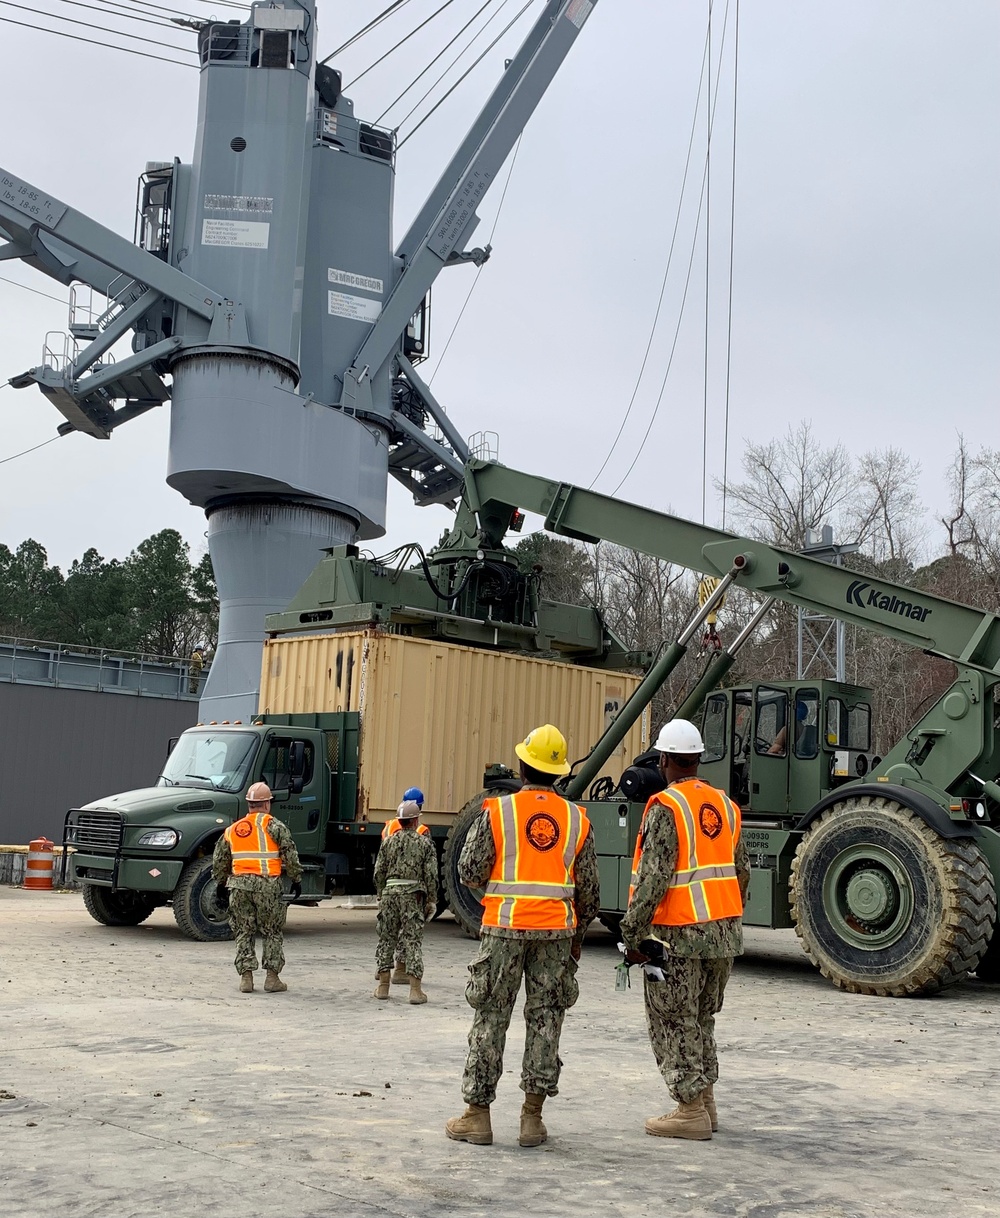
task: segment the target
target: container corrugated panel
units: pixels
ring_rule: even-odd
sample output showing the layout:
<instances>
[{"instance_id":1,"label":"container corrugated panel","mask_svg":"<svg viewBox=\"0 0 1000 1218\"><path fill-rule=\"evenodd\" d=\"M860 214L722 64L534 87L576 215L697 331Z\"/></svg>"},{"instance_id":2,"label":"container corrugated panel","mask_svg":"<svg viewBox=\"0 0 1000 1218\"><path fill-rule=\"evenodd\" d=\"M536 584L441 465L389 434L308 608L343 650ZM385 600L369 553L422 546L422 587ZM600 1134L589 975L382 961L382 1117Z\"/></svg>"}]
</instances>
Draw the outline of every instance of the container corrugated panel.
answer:
<instances>
[{"instance_id":1,"label":"container corrugated panel","mask_svg":"<svg viewBox=\"0 0 1000 1218\"><path fill-rule=\"evenodd\" d=\"M585 756L640 681L637 676L397 635L362 632L268 640L265 645L260 707L275 714L357 710L361 713L360 816L382 821L394 813L402 789L418 784L426 794L425 812L456 813L481 787L483 767L498 761L516 768L514 744L540 723L554 722L567 737L571 760ZM647 717L643 715L602 771L617 779L634 756L648 748Z\"/></svg>"}]
</instances>

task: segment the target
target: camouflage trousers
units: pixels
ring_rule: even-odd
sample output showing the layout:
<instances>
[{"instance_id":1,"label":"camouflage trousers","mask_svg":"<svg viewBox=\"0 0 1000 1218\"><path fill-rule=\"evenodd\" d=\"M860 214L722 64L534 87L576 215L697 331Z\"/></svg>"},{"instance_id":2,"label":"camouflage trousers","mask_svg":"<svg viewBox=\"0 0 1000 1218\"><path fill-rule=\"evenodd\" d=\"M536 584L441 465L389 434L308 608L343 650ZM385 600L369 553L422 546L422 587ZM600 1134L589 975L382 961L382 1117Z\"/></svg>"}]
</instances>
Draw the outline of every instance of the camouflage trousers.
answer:
<instances>
[{"instance_id":1,"label":"camouflage trousers","mask_svg":"<svg viewBox=\"0 0 1000 1218\"><path fill-rule=\"evenodd\" d=\"M463 1096L467 1104L488 1105L495 1100L497 1083L502 1073L506 1035L523 975L525 988L524 1016L526 1029L520 1088L528 1094L557 1095L561 1064L558 1047L565 1011L575 1004L580 992L576 978L577 965L570 955L571 939L531 940L493 936L483 933L480 952L469 966L470 977L465 994L475 1013L468 1040L469 1049L462 1082Z\"/></svg>"},{"instance_id":2,"label":"camouflage trousers","mask_svg":"<svg viewBox=\"0 0 1000 1218\"><path fill-rule=\"evenodd\" d=\"M258 934L262 937L262 966L279 974L285 963L282 934L287 908L281 898L282 888L280 880L262 880L256 888L230 888L229 921L235 937L236 945L235 968L239 974L257 969L256 938Z\"/></svg>"},{"instance_id":3,"label":"camouflage trousers","mask_svg":"<svg viewBox=\"0 0 1000 1218\"><path fill-rule=\"evenodd\" d=\"M376 971L380 972L392 969L394 958L402 962L405 972L418 979L423 976L422 942L425 918L426 895L422 890L400 891L385 888L380 899L377 921L378 941L376 952Z\"/></svg>"},{"instance_id":4,"label":"camouflage trousers","mask_svg":"<svg viewBox=\"0 0 1000 1218\"><path fill-rule=\"evenodd\" d=\"M658 1068L673 1098L679 1102L690 1102L718 1078L718 1060L714 1034L715 1016L722 1008L725 987L732 968L732 958L708 959L668 956L662 970L666 979L661 983L644 975L645 1010L650 1041Z\"/></svg>"}]
</instances>

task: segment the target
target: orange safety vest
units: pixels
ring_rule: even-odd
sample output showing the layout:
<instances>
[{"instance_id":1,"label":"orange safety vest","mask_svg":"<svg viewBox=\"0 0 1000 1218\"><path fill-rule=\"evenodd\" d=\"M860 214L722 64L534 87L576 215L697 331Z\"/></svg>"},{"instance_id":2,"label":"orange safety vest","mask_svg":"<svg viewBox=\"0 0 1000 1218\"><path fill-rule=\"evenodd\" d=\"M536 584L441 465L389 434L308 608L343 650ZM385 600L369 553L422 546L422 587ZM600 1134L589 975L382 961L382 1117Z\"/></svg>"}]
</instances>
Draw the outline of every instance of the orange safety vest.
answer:
<instances>
[{"instance_id":1,"label":"orange safety vest","mask_svg":"<svg viewBox=\"0 0 1000 1218\"><path fill-rule=\"evenodd\" d=\"M574 929L578 923L573 899L575 862L591 827L584 810L549 790L531 789L484 801L495 845L495 859L483 900L483 927L511 928L518 930Z\"/></svg>"},{"instance_id":2,"label":"orange safety vest","mask_svg":"<svg viewBox=\"0 0 1000 1218\"><path fill-rule=\"evenodd\" d=\"M402 825L399 819L395 818L385 824L381 836L382 841L402 830ZM417 828L416 832L421 835L430 835L429 827L421 823Z\"/></svg>"},{"instance_id":3,"label":"orange safety vest","mask_svg":"<svg viewBox=\"0 0 1000 1218\"><path fill-rule=\"evenodd\" d=\"M629 898L631 902L641 860L646 820L652 807L658 804L672 811L678 838L678 854L674 874L652 918L653 925L679 926L695 924L741 916L743 908L734 859L735 846L740 834L741 822L739 807L723 792L696 778L686 780L652 796L647 803L635 848Z\"/></svg>"},{"instance_id":4,"label":"orange safety vest","mask_svg":"<svg viewBox=\"0 0 1000 1218\"><path fill-rule=\"evenodd\" d=\"M245 817L231 825L225 831L225 837L232 851L232 871L234 875L258 875L268 877L279 877L282 870L278 846L268 831L268 826L273 818L269 813L248 813Z\"/></svg>"}]
</instances>

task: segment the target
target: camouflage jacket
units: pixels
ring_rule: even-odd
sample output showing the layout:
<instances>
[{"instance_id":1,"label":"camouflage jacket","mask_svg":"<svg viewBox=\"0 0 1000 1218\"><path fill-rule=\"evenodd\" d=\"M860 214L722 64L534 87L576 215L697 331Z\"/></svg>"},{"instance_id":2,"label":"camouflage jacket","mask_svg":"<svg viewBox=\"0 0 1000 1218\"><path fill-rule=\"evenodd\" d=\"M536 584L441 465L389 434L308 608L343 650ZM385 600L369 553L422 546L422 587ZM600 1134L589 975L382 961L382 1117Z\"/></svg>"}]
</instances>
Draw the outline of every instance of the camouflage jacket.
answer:
<instances>
[{"instance_id":1,"label":"camouflage jacket","mask_svg":"<svg viewBox=\"0 0 1000 1218\"><path fill-rule=\"evenodd\" d=\"M621 923L621 936L627 947L634 948L651 933L653 916L675 871L679 845L674 817L669 808L656 803L647 812L645 822L645 837L638 874L628 909ZM675 956L709 959L733 957L743 952L742 923L740 918L728 918L689 926L656 927L656 935ZM745 899L749 881L749 858L741 835L737 840L734 858L741 895Z\"/></svg>"},{"instance_id":2,"label":"camouflage jacket","mask_svg":"<svg viewBox=\"0 0 1000 1218\"><path fill-rule=\"evenodd\" d=\"M523 930L495 927L486 928L483 933L499 937L539 940L572 938L576 944L582 943L586 929L600 910L600 881L592 830L587 836L575 861L573 878L575 885L574 901L577 918L576 930ZM496 858L495 847L488 814L485 810L474 824L468 835L459 860L458 870L461 882L469 888L482 888L490 878Z\"/></svg>"},{"instance_id":3,"label":"camouflage jacket","mask_svg":"<svg viewBox=\"0 0 1000 1218\"><path fill-rule=\"evenodd\" d=\"M430 837L417 833L415 829L402 829L381 842L375 868L374 879L376 894L381 897L388 881L410 881L409 891L424 891L428 902L436 902L438 897L438 866L437 853Z\"/></svg>"},{"instance_id":4,"label":"camouflage jacket","mask_svg":"<svg viewBox=\"0 0 1000 1218\"><path fill-rule=\"evenodd\" d=\"M253 889L259 887L259 882L263 877L250 875L244 876L232 876L232 851L224 834L217 842L213 856L212 874L218 885L226 884L229 889ZM278 846L283 876L287 876L293 883L301 880L303 872L291 832L284 823L272 817L268 827L268 832Z\"/></svg>"}]
</instances>

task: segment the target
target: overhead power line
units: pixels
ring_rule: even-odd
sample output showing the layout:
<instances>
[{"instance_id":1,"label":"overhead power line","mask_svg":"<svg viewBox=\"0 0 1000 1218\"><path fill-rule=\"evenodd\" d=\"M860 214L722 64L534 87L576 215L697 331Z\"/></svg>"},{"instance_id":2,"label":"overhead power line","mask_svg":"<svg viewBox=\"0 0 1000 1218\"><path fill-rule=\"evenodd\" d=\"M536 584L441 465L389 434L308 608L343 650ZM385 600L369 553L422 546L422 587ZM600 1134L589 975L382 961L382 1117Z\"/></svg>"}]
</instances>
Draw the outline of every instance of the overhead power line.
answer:
<instances>
[{"instance_id":1,"label":"overhead power line","mask_svg":"<svg viewBox=\"0 0 1000 1218\"><path fill-rule=\"evenodd\" d=\"M440 355L428 382L430 386L438 373L476 287L485 264L481 263L477 268L474 278ZM497 227L521 143L523 130L515 146L503 189L487 243L487 249L491 246Z\"/></svg>"},{"instance_id":2,"label":"overhead power line","mask_svg":"<svg viewBox=\"0 0 1000 1218\"><path fill-rule=\"evenodd\" d=\"M4 464L29 454L63 437L58 434L47 440L22 451L11 455L5 458L0 459L0 465Z\"/></svg>"},{"instance_id":3,"label":"overhead power line","mask_svg":"<svg viewBox=\"0 0 1000 1218\"><path fill-rule=\"evenodd\" d=\"M135 13L129 10L119 13L98 4L87 3L86 0L58 0L58 2L69 6L87 9L108 16L113 16L177 32L177 26L170 21L157 17L152 17Z\"/></svg>"},{"instance_id":4,"label":"overhead power line","mask_svg":"<svg viewBox=\"0 0 1000 1218\"><path fill-rule=\"evenodd\" d=\"M57 20L152 45L185 53L196 54L195 49L166 43L161 39L153 39L75 18L56 16L49 12L18 3L13 0L0 0L2 6L47 17L52 20Z\"/></svg>"},{"instance_id":5,"label":"overhead power line","mask_svg":"<svg viewBox=\"0 0 1000 1218\"><path fill-rule=\"evenodd\" d=\"M647 365L658 326L674 255L685 198L704 83L708 51L708 41L706 37L686 156L672 233L654 315L640 367L629 401L614 439L607 451L601 466L589 484L589 488L593 488L610 461L621 439L634 406Z\"/></svg>"},{"instance_id":6,"label":"overhead power line","mask_svg":"<svg viewBox=\"0 0 1000 1218\"><path fill-rule=\"evenodd\" d=\"M135 48L119 46L113 43L97 40L74 34L65 31L55 30L6 17L0 15L0 22L77 41L107 49L112 49L159 61L181 66L196 68L196 64L152 54Z\"/></svg>"},{"instance_id":7,"label":"overhead power line","mask_svg":"<svg viewBox=\"0 0 1000 1218\"><path fill-rule=\"evenodd\" d=\"M68 303L62 299L19 282L19 281L0 275L0 280L18 287L29 292L39 295L58 302L65 306Z\"/></svg>"},{"instance_id":8,"label":"overhead power line","mask_svg":"<svg viewBox=\"0 0 1000 1218\"><path fill-rule=\"evenodd\" d=\"M128 0L128 5L134 5L142 9L149 9L175 16L196 20L207 20L203 14L194 14L184 10L180 10L173 6L166 6L154 3L149 0ZM237 9L245 11L249 8L248 4L238 3L234 0L213 0L209 3L205 0L208 7L213 8L223 7ZM105 3L113 4L117 7L127 7L121 0L104 0Z\"/></svg>"}]
</instances>

